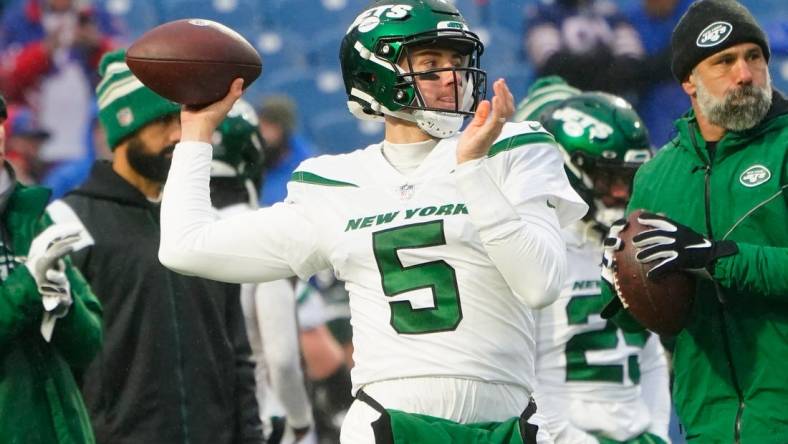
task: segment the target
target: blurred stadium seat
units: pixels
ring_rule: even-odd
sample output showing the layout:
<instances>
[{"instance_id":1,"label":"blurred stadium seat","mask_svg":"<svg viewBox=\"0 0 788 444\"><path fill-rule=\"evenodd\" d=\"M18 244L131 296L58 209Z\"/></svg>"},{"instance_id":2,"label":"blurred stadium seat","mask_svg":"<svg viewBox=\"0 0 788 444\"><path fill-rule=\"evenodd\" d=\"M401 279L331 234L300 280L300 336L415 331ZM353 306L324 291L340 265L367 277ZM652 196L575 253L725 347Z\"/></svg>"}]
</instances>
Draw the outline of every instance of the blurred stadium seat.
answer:
<instances>
[{"instance_id":1,"label":"blurred stadium seat","mask_svg":"<svg viewBox=\"0 0 788 444\"><path fill-rule=\"evenodd\" d=\"M523 28L525 16L525 6L531 2L523 1L499 1L492 0L489 5L489 12L490 22L505 28L511 32L515 33L518 37L516 41L517 45L519 46L524 30Z\"/></svg>"},{"instance_id":2,"label":"blurred stadium seat","mask_svg":"<svg viewBox=\"0 0 788 444\"><path fill-rule=\"evenodd\" d=\"M251 86L246 95L252 103L257 104L264 98L271 95L288 94L296 103L303 120L307 121L312 116L320 113L328 109L345 109L346 96L340 74L338 70L316 70L297 67L293 68L275 70L266 74Z\"/></svg>"},{"instance_id":3,"label":"blurred stadium seat","mask_svg":"<svg viewBox=\"0 0 788 444\"><path fill-rule=\"evenodd\" d=\"M249 40L259 51L263 61L263 75L267 77L277 72L296 68L305 69L308 63L308 47L306 38L302 35L293 31L273 26L269 26L257 31Z\"/></svg>"},{"instance_id":4,"label":"blurred stadium seat","mask_svg":"<svg viewBox=\"0 0 788 444\"><path fill-rule=\"evenodd\" d=\"M240 32L247 31L260 27L263 22L263 13L266 9L259 6L259 2L251 0L168 0L163 2L164 20L168 21L185 18L202 18L217 21L228 26Z\"/></svg>"},{"instance_id":5,"label":"blurred stadium seat","mask_svg":"<svg viewBox=\"0 0 788 444\"><path fill-rule=\"evenodd\" d=\"M310 66L333 68L339 69L339 55L341 42L347 29L347 25L343 24L324 28L313 35L310 39L307 51L307 56Z\"/></svg>"},{"instance_id":6,"label":"blurred stadium seat","mask_svg":"<svg viewBox=\"0 0 788 444\"><path fill-rule=\"evenodd\" d=\"M784 93L788 93L788 54L784 55L774 55L770 62L770 71L772 75L773 86Z\"/></svg>"},{"instance_id":7,"label":"blurred stadium seat","mask_svg":"<svg viewBox=\"0 0 788 444\"><path fill-rule=\"evenodd\" d=\"M124 27L128 31L126 36L130 42L151 28L165 22L162 2L146 0L103 0L103 4L109 13L119 18Z\"/></svg>"},{"instance_id":8,"label":"blurred stadium seat","mask_svg":"<svg viewBox=\"0 0 788 444\"><path fill-rule=\"evenodd\" d=\"M514 96L516 102L525 97L527 90L534 78L534 74L530 64L522 62L517 62L507 65L498 65L487 68L488 80L488 88L492 87L492 83L498 78L504 78L510 90ZM488 89L487 94L488 98L492 97L492 90Z\"/></svg>"},{"instance_id":9,"label":"blurred stadium seat","mask_svg":"<svg viewBox=\"0 0 788 444\"><path fill-rule=\"evenodd\" d=\"M325 111L313 117L307 121L307 128L311 139L319 148L323 152L328 154L343 153L365 147L370 144L378 143L383 140L383 124L358 120L345 107L338 109Z\"/></svg>"},{"instance_id":10,"label":"blurred stadium seat","mask_svg":"<svg viewBox=\"0 0 788 444\"><path fill-rule=\"evenodd\" d=\"M356 3L349 0L269 0L267 4L270 9L273 21L277 26L286 27L295 32L300 32L306 35L314 35L316 31L337 23L342 23L348 26L353 19L345 18L347 14L354 14L358 6L351 5Z\"/></svg>"}]
</instances>

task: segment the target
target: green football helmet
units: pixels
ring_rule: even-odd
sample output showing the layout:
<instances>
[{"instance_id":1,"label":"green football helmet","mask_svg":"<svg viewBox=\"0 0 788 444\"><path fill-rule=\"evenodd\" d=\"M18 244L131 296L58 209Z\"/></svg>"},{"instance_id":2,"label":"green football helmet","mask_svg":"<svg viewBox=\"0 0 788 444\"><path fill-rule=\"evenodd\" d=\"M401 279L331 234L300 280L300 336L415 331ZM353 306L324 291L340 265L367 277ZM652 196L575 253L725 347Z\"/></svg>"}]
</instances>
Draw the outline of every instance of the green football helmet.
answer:
<instances>
[{"instance_id":1,"label":"green football helmet","mask_svg":"<svg viewBox=\"0 0 788 444\"><path fill-rule=\"evenodd\" d=\"M246 101L239 99L230 110L226 117L213 133L213 158L211 168L211 177L235 177L249 182L254 189L258 189L262 179L262 170L264 151L264 141L260 133L258 125L258 117L253 107Z\"/></svg>"},{"instance_id":2,"label":"green football helmet","mask_svg":"<svg viewBox=\"0 0 788 444\"><path fill-rule=\"evenodd\" d=\"M483 45L477 35L469 31L466 22L460 13L450 2L443 0L379 0L370 4L351 24L341 44L340 60L350 111L359 119L382 121L385 114L417 123L422 130L435 137L444 138L456 134L462 125L465 116L473 115L477 105L486 96L486 73L480 69L480 57L483 52ZM406 72L398 63L409 59L413 48L431 46L455 50L463 56L463 66L433 69L417 72ZM416 79L433 79L442 71L452 71L459 81L455 83L455 108L451 110L428 107L416 83Z\"/></svg>"},{"instance_id":3,"label":"green football helmet","mask_svg":"<svg viewBox=\"0 0 788 444\"><path fill-rule=\"evenodd\" d=\"M590 207L587 217L592 218L605 227L622 216L636 169L652 157L647 130L643 122L630 104L624 98L601 92L586 92L569 97L541 109L538 119L546 129L554 135L562 152L567 173L572 185ZM626 185L626 196L615 200L610 194L614 180L624 181Z\"/></svg>"}]
</instances>

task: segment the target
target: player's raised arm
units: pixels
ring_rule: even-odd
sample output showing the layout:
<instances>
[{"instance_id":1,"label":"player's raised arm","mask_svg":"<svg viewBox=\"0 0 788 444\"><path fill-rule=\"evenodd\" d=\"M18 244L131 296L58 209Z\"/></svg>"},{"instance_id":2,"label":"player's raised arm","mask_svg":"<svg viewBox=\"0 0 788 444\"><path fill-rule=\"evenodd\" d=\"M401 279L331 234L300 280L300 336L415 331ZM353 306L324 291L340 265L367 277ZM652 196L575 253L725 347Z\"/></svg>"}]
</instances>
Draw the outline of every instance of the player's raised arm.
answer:
<instances>
[{"instance_id":1,"label":"player's raised arm","mask_svg":"<svg viewBox=\"0 0 788 444\"><path fill-rule=\"evenodd\" d=\"M214 129L223 120L235 101L241 96L243 80L236 79L226 97L220 101L199 109L186 107L181 112L182 140L176 146L170 171L163 194L161 213L161 240L158 259L166 266L181 273L200 276L222 281L242 283L273 280L298 274L305 278L320 267L314 257L314 233L307 219L300 214L298 204L280 205L219 220L211 204L209 187L212 150L210 142Z\"/></svg>"}]
</instances>

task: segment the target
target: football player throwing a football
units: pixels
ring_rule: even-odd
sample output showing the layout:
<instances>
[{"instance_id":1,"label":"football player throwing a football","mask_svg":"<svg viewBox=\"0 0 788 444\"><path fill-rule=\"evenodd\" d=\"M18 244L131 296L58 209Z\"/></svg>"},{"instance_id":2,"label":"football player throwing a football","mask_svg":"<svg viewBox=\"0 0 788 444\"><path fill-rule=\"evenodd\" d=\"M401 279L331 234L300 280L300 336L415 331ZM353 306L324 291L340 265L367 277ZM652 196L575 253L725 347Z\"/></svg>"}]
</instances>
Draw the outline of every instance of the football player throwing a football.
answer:
<instances>
[{"instance_id":1,"label":"football player throwing a football","mask_svg":"<svg viewBox=\"0 0 788 444\"><path fill-rule=\"evenodd\" d=\"M208 190L211 156L210 134L241 93L241 81L236 81L225 99L201 110L182 111L182 141L176 149L163 200L160 260L174 270L232 282L265 281L296 275L304 278L329 267L349 290L355 366L351 375L356 398L344 421L340 438L343 444L387 443L404 435L409 442L546 442L550 437L535 425L531 397L534 387L534 310L555 301L566 273L565 247L559 229L580 219L588 207L570 186L555 139L537 123L509 123L515 103L503 78L492 82L493 98L485 101L486 76L479 66L483 45L454 6L442 0L390 0L371 3L351 24L341 44L340 57L350 110L357 118L385 122L385 141L350 153L306 160L294 171L284 203L219 221L211 210ZM463 132L459 132L465 117L472 118Z\"/></svg>"}]
</instances>

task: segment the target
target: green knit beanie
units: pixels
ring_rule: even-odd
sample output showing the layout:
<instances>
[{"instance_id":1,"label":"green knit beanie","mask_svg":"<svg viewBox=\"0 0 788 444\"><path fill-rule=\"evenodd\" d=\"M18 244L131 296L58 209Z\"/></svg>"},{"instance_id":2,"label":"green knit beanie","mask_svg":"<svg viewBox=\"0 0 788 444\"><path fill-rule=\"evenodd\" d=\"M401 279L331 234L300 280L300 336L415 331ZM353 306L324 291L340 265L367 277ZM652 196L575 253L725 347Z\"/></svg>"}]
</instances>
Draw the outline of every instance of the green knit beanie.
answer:
<instances>
[{"instance_id":1,"label":"green knit beanie","mask_svg":"<svg viewBox=\"0 0 788 444\"><path fill-rule=\"evenodd\" d=\"M171 114L179 112L179 105L161 97L145 86L131 72L125 62L125 50L118 50L104 55L100 62L99 73L102 79L96 89L97 101L99 112L99 119L105 130L108 146L113 150L124 139L155 119Z\"/></svg>"}]
</instances>

